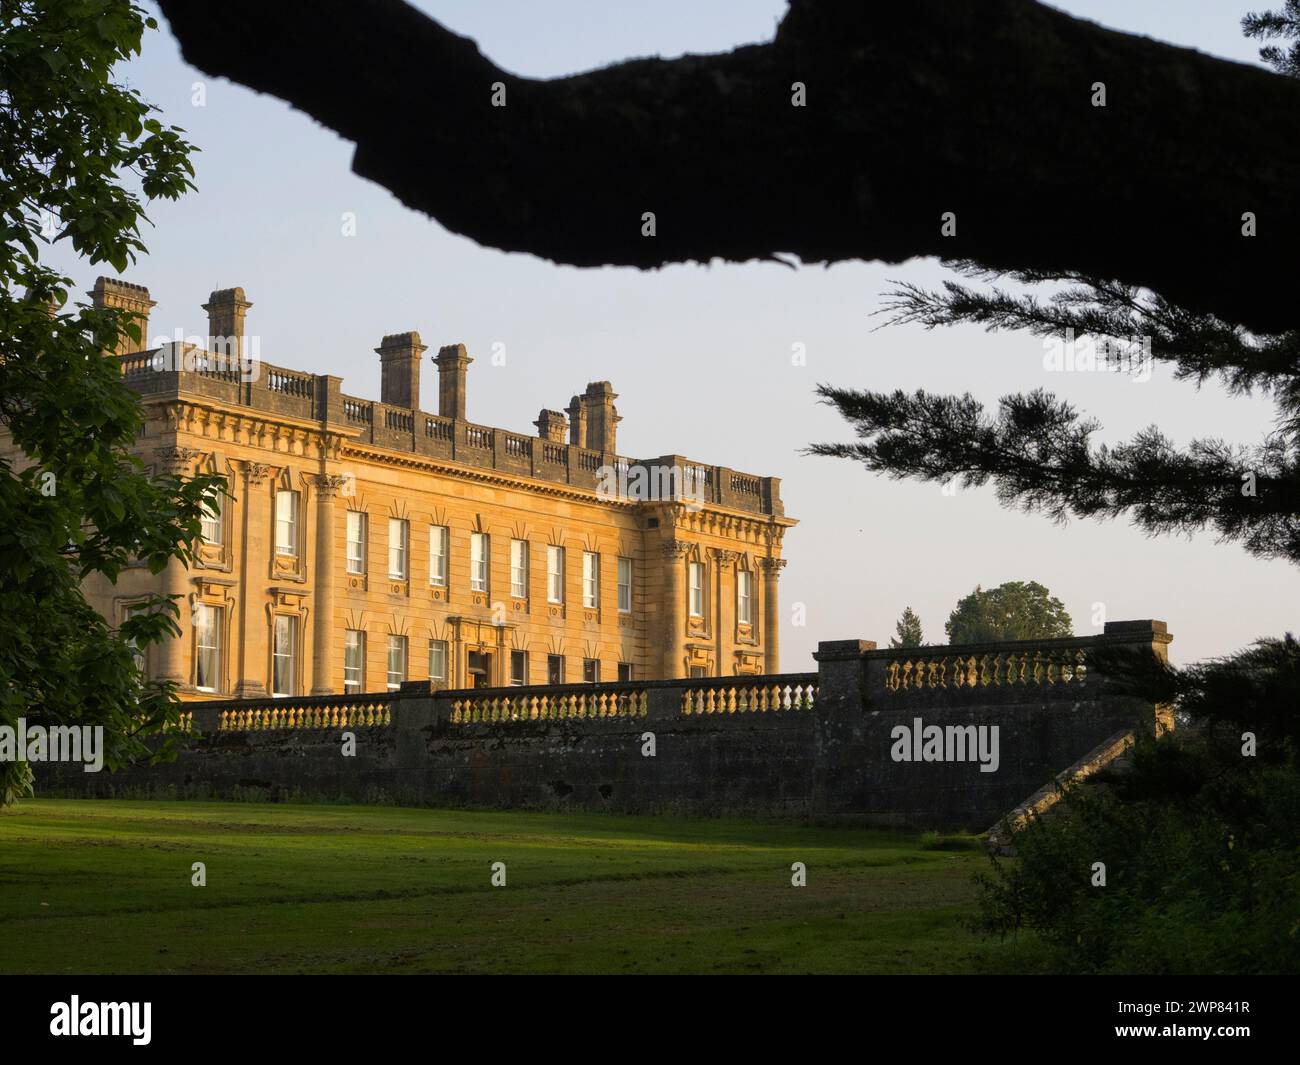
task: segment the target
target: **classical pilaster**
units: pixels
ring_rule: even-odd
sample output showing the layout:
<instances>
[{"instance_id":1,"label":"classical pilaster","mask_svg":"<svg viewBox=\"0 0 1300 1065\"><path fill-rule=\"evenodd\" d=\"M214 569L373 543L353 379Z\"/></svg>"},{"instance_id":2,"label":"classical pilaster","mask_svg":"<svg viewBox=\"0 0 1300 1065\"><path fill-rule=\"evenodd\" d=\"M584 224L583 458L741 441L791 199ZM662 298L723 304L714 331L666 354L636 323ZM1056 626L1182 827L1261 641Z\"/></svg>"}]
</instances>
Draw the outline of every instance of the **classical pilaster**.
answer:
<instances>
[{"instance_id":1,"label":"classical pilaster","mask_svg":"<svg viewBox=\"0 0 1300 1065\"><path fill-rule=\"evenodd\" d=\"M672 679L684 676L685 646L684 634L686 605L685 600L685 569L683 562L689 545L683 541L667 540L662 545L665 564L664 658L662 668L663 679Z\"/></svg>"},{"instance_id":2,"label":"classical pilaster","mask_svg":"<svg viewBox=\"0 0 1300 1065\"><path fill-rule=\"evenodd\" d=\"M268 691L266 672L269 660L268 637L264 613L265 575L269 565L271 528L267 484L273 468L258 462L242 462L243 514L240 550L240 581L236 696L241 698L264 697Z\"/></svg>"},{"instance_id":3,"label":"classical pilaster","mask_svg":"<svg viewBox=\"0 0 1300 1065\"><path fill-rule=\"evenodd\" d=\"M727 619L734 610L734 586L731 577L733 564L738 555L738 551L714 548L711 552L715 565L715 590L713 615L716 676L728 675L726 649L730 642ZM734 624L730 631L734 633Z\"/></svg>"},{"instance_id":4,"label":"classical pilaster","mask_svg":"<svg viewBox=\"0 0 1300 1065\"><path fill-rule=\"evenodd\" d=\"M785 559L767 557L759 560L764 576L763 601L763 618L764 674L776 674L779 669L779 610L778 581L781 571L787 564Z\"/></svg>"},{"instance_id":5,"label":"classical pilaster","mask_svg":"<svg viewBox=\"0 0 1300 1065\"><path fill-rule=\"evenodd\" d=\"M183 561L173 558L168 563L163 575L162 594L177 602L179 613L176 620L180 628L180 634L161 643L158 650L158 678L179 685L187 685L191 682L187 651L192 628L191 606L188 594L188 567ZM161 447L156 453L157 465L160 472L180 477L189 477L194 460L200 456L199 450L178 446Z\"/></svg>"},{"instance_id":6,"label":"classical pilaster","mask_svg":"<svg viewBox=\"0 0 1300 1065\"><path fill-rule=\"evenodd\" d=\"M332 694L333 689L335 654L334 611L335 583L335 499L345 483L345 477L331 475L314 477L317 502L315 565L315 611L313 632L312 681L311 694L316 695Z\"/></svg>"}]
</instances>

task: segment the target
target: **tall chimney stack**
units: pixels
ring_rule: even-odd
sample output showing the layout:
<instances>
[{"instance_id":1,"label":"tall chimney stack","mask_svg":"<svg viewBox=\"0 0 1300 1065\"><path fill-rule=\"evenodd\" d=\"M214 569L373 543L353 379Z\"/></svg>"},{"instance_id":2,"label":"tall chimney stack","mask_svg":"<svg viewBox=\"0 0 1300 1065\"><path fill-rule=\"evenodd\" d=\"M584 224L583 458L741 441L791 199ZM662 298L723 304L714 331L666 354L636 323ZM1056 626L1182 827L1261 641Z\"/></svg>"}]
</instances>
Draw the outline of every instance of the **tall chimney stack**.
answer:
<instances>
[{"instance_id":1,"label":"tall chimney stack","mask_svg":"<svg viewBox=\"0 0 1300 1065\"><path fill-rule=\"evenodd\" d=\"M592 450L610 454L616 453L616 426L620 420L613 402L617 397L608 381L589 383L583 397L587 413L586 446Z\"/></svg>"},{"instance_id":2,"label":"tall chimney stack","mask_svg":"<svg viewBox=\"0 0 1300 1065\"><path fill-rule=\"evenodd\" d=\"M583 399L575 395L571 399L568 409L569 418L570 440L570 445L586 448L588 438L587 409Z\"/></svg>"},{"instance_id":3,"label":"tall chimney stack","mask_svg":"<svg viewBox=\"0 0 1300 1065\"><path fill-rule=\"evenodd\" d=\"M565 443L566 436L568 431L568 423L564 414L558 411L543 409L540 413L538 418L533 424L537 427L539 437L545 440L556 443Z\"/></svg>"},{"instance_id":4,"label":"tall chimney stack","mask_svg":"<svg viewBox=\"0 0 1300 1065\"><path fill-rule=\"evenodd\" d=\"M148 288L143 286L99 276L88 294L92 300L92 304L96 309L114 308L127 311L140 329L141 337L138 343L125 334L120 335L115 350L103 352L107 355L119 355L148 350L148 324L151 308L157 304L150 299Z\"/></svg>"},{"instance_id":5,"label":"tall chimney stack","mask_svg":"<svg viewBox=\"0 0 1300 1065\"><path fill-rule=\"evenodd\" d=\"M209 326L208 351L226 356L231 360L242 360L244 355L244 325L247 309L253 305L245 299L244 289L236 288L213 291L203 308L208 312Z\"/></svg>"},{"instance_id":6,"label":"tall chimney stack","mask_svg":"<svg viewBox=\"0 0 1300 1065\"><path fill-rule=\"evenodd\" d=\"M420 397L419 381L422 353L428 349L421 341L419 332L411 332L384 336L380 346L375 351L379 354L381 363L381 403L418 410Z\"/></svg>"},{"instance_id":7,"label":"tall chimney stack","mask_svg":"<svg viewBox=\"0 0 1300 1065\"><path fill-rule=\"evenodd\" d=\"M444 345L434 360L439 370L439 416L463 421L466 416L466 385L467 367L474 360L468 356L465 344Z\"/></svg>"}]
</instances>

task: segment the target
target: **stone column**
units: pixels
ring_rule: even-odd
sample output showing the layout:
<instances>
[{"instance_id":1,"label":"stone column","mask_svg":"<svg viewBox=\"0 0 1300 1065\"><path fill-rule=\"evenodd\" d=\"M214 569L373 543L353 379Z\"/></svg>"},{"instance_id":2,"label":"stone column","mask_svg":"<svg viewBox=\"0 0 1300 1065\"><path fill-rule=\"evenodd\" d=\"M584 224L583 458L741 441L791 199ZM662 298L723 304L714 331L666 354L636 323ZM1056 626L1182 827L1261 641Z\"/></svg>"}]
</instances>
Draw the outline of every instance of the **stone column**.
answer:
<instances>
[{"instance_id":1,"label":"stone column","mask_svg":"<svg viewBox=\"0 0 1300 1065\"><path fill-rule=\"evenodd\" d=\"M779 610L778 581L780 572L787 564L785 559L768 557L759 560L764 576L763 601L763 622L764 674L776 674L779 670Z\"/></svg>"},{"instance_id":2,"label":"stone column","mask_svg":"<svg viewBox=\"0 0 1300 1065\"><path fill-rule=\"evenodd\" d=\"M313 633L312 680L311 695L333 694L335 653L334 614L335 582L335 500L346 479L333 475L322 475L313 479L317 497L316 543L315 552L315 609Z\"/></svg>"},{"instance_id":3,"label":"stone column","mask_svg":"<svg viewBox=\"0 0 1300 1065\"><path fill-rule=\"evenodd\" d=\"M193 624L191 604L187 595L189 571L185 562L172 558L163 573L161 593L176 602L179 612L176 619L181 634L166 639L158 647L158 666L157 679L169 681L179 686L190 684L190 675L188 650ZM178 446L160 448L156 454L159 472L184 478L189 476L194 459L200 454L197 450Z\"/></svg>"},{"instance_id":4,"label":"stone column","mask_svg":"<svg viewBox=\"0 0 1300 1065\"><path fill-rule=\"evenodd\" d=\"M685 642L684 633L686 602L685 574L683 563L688 546L684 541L668 540L662 544L665 562L664 587L664 655L662 670L663 679L674 679L684 675Z\"/></svg>"},{"instance_id":5,"label":"stone column","mask_svg":"<svg viewBox=\"0 0 1300 1065\"><path fill-rule=\"evenodd\" d=\"M720 676L730 675L725 662L725 649L731 642L727 637L728 597L729 593L734 597L734 587L728 579L731 567L737 556L737 551L725 549L713 549L711 553L714 560L716 573L715 584L715 603L713 613L715 656L715 675Z\"/></svg>"},{"instance_id":6,"label":"stone column","mask_svg":"<svg viewBox=\"0 0 1300 1065\"><path fill-rule=\"evenodd\" d=\"M239 577L239 604L238 645L236 649L236 698L265 697L269 689L265 672L268 660L265 615L262 600L269 570L272 533L266 486L273 468L263 463L244 462L244 475Z\"/></svg>"}]
</instances>

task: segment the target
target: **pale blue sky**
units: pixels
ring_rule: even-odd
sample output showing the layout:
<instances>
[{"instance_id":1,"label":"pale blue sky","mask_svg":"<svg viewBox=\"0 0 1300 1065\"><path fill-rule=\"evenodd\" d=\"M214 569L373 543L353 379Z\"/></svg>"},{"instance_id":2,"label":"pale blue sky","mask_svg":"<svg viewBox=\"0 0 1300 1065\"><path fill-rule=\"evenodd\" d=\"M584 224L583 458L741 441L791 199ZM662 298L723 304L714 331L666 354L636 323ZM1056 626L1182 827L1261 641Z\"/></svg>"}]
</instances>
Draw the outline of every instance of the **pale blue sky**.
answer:
<instances>
[{"instance_id":1,"label":"pale blue sky","mask_svg":"<svg viewBox=\"0 0 1300 1065\"><path fill-rule=\"evenodd\" d=\"M1002 510L987 489L944 497L937 487L887 481L848 463L799 455L809 441L848 438L846 426L811 395L819 381L862 387L970 391L986 401L1043 384L1103 420L1105 440L1117 440L1154 421L1179 441L1206 431L1250 441L1272 422L1272 405L1174 383L1161 371L1146 385L1106 375L1046 374L1040 340L964 329L874 331L873 312L892 278L935 284L944 274L934 261L788 269L775 265L680 266L643 274L626 268L583 271L479 247L398 204L388 192L349 173L352 146L279 101L203 75L184 64L164 22L129 79L199 146L196 195L152 209L151 254L127 278L148 285L157 302L150 333L206 332L201 304L213 288L242 285L254 304L248 320L268 362L343 376L348 393L378 397L378 341L383 334L417 328L430 346L463 341L477 357L505 343L505 367L481 357L469 371L470 419L526 432L541 406L560 407L590 380L610 379L620 395L620 452L634 456L673 453L782 479L787 513L802 522L785 539L783 669L806 670L818 639L867 638L885 644L902 609L911 604L935 643L953 603L975 585L1036 578L1064 600L1080 634L1091 633L1093 603L1104 603L1109 619L1162 617L1175 635L1174 657L1184 661L1230 651L1261 635L1297 628L1300 572L1283 562L1261 562L1210 537L1150 540L1124 523L1054 525L1042 518ZM587 0L425 1L417 5L478 44L498 64L521 75L556 76L635 56L717 51L770 38L785 5L779 0L657 0L653 5ZM1055 5L1114 27L1250 62L1257 49L1239 36L1239 17L1263 1L1074 0ZM432 366L424 374L424 407L437 406ZM806 344L807 367L791 367L791 345ZM357 235L340 235L342 213L356 213ZM88 289L96 270L64 264ZM790 625L790 606L806 604L806 626ZM206 86L206 107L190 104L195 81Z\"/></svg>"}]
</instances>

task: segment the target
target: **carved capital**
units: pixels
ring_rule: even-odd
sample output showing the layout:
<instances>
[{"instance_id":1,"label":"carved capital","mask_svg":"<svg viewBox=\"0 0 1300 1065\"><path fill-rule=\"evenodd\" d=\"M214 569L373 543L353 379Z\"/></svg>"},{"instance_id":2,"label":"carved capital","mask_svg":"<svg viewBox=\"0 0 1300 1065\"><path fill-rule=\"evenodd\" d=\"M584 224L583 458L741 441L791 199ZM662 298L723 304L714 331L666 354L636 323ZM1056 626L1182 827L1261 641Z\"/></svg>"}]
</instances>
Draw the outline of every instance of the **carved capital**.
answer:
<instances>
[{"instance_id":1,"label":"carved capital","mask_svg":"<svg viewBox=\"0 0 1300 1065\"><path fill-rule=\"evenodd\" d=\"M713 548L710 552L712 556L719 564L724 565L730 564L737 558L739 553L734 550L719 548Z\"/></svg>"},{"instance_id":2,"label":"carved capital","mask_svg":"<svg viewBox=\"0 0 1300 1065\"><path fill-rule=\"evenodd\" d=\"M781 571L787 566L787 560L779 558L766 557L759 559L759 563L768 578L774 580L778 579Z\"/></svg>"},{"instance_id":3,"label":"carved capital","mask_svg":"<svg viewBox=\"0 0 1300 1065\"><path fill-rule=\"evenodd\" d=\"M202 453L198 450L186 447L171 446L158 449L155 454L159 464L166 472L179 475L186 473L194 460Z\"/></svg>"},{"instance_id":4,"label":"carved capital","mask_svg":"<svg viewBox=\"0 0 1300 1065\"><path fill-rule=\"evenodd\" d=\"M271 474L272 467L267 464L252 462L245 462L244 468L249 484L254 486L264 484Z\"/></svg>"},{"instance_id":5,"label":"carved capital","mask_svg":"<svg viewBox=\"0 0 1300 1065\"><path fill-rule=\"evenodd\" d=\"M670 560L677 560L683 558L690 548L690 544L685 541L677 540L669 540L664 542L662 546L665 559Z\"/></svg>"},{"instance_id":6,"label":"carved capital","mask_svg":"<svg viewBox=\"0 0 1300 1065\"><path fill-rule=\"evenodd\" d=\"M310 479L318 493L318 497L321 501L334 499L349 481L346 477L339 475L321 475Z\"/></svg>"}]
</instances>

